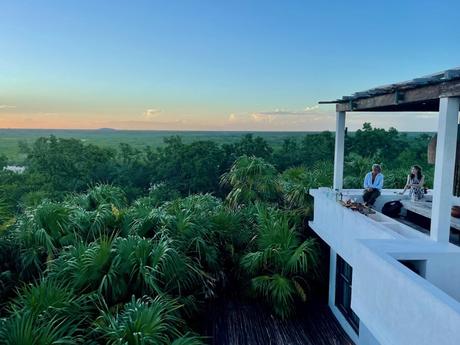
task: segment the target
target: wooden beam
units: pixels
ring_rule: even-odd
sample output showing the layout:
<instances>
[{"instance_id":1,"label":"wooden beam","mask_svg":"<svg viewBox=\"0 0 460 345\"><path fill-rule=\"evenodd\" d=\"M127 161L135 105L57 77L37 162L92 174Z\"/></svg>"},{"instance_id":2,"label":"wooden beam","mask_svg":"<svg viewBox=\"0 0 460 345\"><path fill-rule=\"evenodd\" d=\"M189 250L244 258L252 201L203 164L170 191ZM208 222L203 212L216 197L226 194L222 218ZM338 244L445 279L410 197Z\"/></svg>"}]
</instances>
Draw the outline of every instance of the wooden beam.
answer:
<instances>
[{"instance_id":1,"label":"wooden beam","mask_svg":"<svg viewBox=\"0 0 460 345\"><path fill-rule=\"evenodd\" d=\"M439 97L456 97L460 96L460 81L458 80L455 81L450 83L446 85L442 84L441 85L441 93Z\"/></svg>"},{"instance_id":2,"label":"wooden beam","mask_svg":"<svg viewBox=\"0 0 460 345\"><path fill-rule=\"evenodd\" d=\"M336 104L336 112L343 111L347 112L352 111L374 111L378 112L389 111L427 111L431 112L439 110L439 97L460 97L460 80L456 80L436 84L426 85L413 88L406 88L402 87L384 94L364 98L360 98L344 101Z\"/></svg>"}]
</instances>

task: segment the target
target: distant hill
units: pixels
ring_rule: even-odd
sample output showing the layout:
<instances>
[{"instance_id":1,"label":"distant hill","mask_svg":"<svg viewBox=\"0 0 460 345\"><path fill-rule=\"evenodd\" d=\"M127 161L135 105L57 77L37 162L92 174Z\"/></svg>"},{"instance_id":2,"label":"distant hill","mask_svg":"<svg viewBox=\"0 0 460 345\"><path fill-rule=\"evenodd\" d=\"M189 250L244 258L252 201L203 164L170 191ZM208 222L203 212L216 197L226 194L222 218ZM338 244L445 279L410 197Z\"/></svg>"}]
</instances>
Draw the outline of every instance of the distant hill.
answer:
<instances>
[{"instance_id":1,"label":"distant hill","mask_svg":"<svg viewBox=\"0 0 460 345\"><path fill-rule=\"evenodd\" d=\"M118 130L111 128L100 128L96 130L106 132L113 132Z\"/></svg>"}]
</instances>

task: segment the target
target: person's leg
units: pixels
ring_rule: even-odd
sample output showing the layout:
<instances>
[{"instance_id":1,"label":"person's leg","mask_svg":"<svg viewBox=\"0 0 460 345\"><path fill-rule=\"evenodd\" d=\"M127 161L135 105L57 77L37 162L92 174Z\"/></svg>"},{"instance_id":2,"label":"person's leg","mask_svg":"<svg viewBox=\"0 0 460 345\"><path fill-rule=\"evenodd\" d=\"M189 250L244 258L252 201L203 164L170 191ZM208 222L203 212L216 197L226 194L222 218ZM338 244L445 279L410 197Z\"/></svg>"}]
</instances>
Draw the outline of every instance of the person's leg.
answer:
<instances>
[{"instance_id":1,"label":"person's leg","mask_svg":"<svg viewBox=\"0 0 460 345\"><path fill-rule=\"evenodd\" d=\"M363 194L363 199L364 203L368 203L369 201L370 196L372 192L370 192L367 190L365 190Z\"/></svg>"},{"instance_id":2,"label":"person's leg","mask_svg":"<svg viewBox=\"0 0 460 345\"><path fill-rule=\"evenodd\" d=\"M364 203L368 203L367 202L369 199L369 193L366 189L363 193L363 199Z\"/></svg>"},{"instance_id":3,"label":"person's leg","mask_svg":"<svg viewBox=\"0 0 460 345\"><path fill-rule=\"evenodd\" d=\"M368 204L372 205L374 204L376 200L380 195L381 194L379 190L376 189L374 190L370 193L371 195L369 197Z\"/></svg>"}]
</instances>

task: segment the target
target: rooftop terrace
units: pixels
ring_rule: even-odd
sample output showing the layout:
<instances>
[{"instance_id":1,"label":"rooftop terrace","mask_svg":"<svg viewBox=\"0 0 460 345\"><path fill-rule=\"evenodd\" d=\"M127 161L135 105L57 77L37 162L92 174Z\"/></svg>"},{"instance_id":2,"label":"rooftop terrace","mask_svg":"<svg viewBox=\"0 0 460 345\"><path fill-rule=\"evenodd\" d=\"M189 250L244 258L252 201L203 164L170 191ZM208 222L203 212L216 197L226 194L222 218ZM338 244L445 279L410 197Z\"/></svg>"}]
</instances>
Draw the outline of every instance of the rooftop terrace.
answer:
<instances>
[{"instance_id":1,"label":"rooftop terrace","mask_svg":"<svg viewBox=\"0 0 460 345\"><path fill-rule=\"evenodd\" d=\"M336 103L336 126L333 188L320 188L309 192L314 198L314 216L309 226L330 246L329 306L349 336L358 344L415 344L419 345L446 344L458 345L460 341L460 280L460 248L450 242L453 229L460 228L458 220L451 217L451 207L459 202L453 195L454 178L460 179L460 164L456 161L458 120L460 107L460 67L416 79L374 88L335 100L321 103ZM425 232L413 227L408 218L402 222L379 213L353 211L337 200L337 196L360 201L363 190L343 190L346 116L357 112L439 112L437 131L434 179L431 202L417 204L409 200L402 200L408 214L412 213L425 219ZM374 206L378 212L385 202L401 199L400 195L390 190L382 190Z\"/></svg>"}]
</instances>

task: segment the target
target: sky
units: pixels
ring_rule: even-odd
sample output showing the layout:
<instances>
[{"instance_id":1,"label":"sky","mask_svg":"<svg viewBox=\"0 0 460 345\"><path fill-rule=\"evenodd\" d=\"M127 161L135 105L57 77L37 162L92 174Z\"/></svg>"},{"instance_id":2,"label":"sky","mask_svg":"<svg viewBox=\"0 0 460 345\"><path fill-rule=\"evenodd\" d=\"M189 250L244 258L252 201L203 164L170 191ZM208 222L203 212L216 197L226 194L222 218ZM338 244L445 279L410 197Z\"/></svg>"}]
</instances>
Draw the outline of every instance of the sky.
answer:
<instances>
[{"instance_id":1,"label":"sky","mask_svg":"<svg viewBox=\"0 0 460 345\"><path fill-rule=\"evenodd\" d=\"M317 101L328 100L389 83L403 81L451 68L460 66L460 27L458 23L460 1L328 1L174 0L162 1L84 0L48 1L0 0L0 128L96 128L182 130L312 131L335 129L335 106L319 106ZM347 126L352 130L360 128L366 120L375 126L410 131L436 130L436 114L353 114L347 116Z\"/></svg>"}]
</instances>

